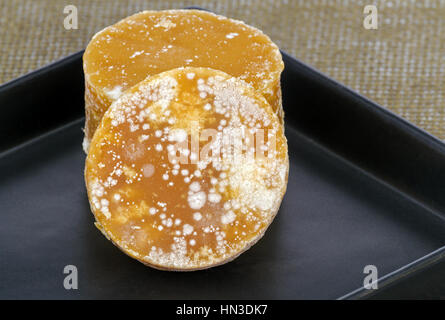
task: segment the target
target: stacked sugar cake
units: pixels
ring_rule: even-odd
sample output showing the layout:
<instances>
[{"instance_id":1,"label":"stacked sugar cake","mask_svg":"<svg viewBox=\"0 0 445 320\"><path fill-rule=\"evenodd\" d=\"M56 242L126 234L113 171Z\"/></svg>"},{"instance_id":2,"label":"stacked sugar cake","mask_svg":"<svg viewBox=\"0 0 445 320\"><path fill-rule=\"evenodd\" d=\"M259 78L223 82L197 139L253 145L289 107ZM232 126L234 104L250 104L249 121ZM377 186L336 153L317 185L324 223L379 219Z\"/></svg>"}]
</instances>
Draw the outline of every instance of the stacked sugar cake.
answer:
<instances>
[{"instance_id":1,"label":"stacked sugar cake","mask_svg":"<svg viewBox=\"0 0 445 320\"><path fill-rule=\"evenodd\" d=\"M191 10L170 10L166 11L145 11L126 18L96 34L88 45L84 55L86 123L83 147L87 154L85 178L90 204L98 227L108 239L128 255L154 268L181 271L205 269L231 261L260 239L276 215L286 190L289 164L286 139L284 135L280 80L283 64L279 50L275 44L259 30L238 21L203 11Z\"/></svg>"}]
</instances>

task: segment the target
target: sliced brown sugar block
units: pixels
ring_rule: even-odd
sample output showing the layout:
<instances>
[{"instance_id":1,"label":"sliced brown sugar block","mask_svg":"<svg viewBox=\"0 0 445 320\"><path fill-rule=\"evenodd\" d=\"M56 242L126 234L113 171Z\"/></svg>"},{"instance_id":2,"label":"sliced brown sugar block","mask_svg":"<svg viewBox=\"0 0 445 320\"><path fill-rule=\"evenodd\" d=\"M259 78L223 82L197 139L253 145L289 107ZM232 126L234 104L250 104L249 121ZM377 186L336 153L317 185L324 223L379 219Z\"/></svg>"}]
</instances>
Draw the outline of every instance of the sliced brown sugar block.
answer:
<instances>
[{"instance_id":1,"label":"sliced brown sugar block","mask_svg":"<svg viewBox=\"0 0 445 320\"><path fill-rule=\"evenodd\" d=\"M86 119L84 148L86 152L89 143L103 115L108 108L123 92L148 76L180 67L190 66L199 67L207 67L220 70L246 81L263 94L274 110L282 118L280 75L284 67L278 47L261 31L242 22L230 19L200 10L169 10L167 11L145 11L126 18L96 34L88 45L83 57L86 89Z\"/></svg>"},{"instance_id":2,"label":"sliced brown sugar block","mask_svg":"<svg viewBox=\"0 0 445 320\"><path fill-rule=\"evenodd\" d=\"M280 120L264 97L243 81L213 69L188 67L171 70L148 78L127 91L106 112L92 140L86 163L85 177L89 200L98 227L113 243L130 256L152 267L168 270L194 270L207 268L225 263L235 258L260 239L276 215L286 189L288 172L287 143Z\"/></svg>"}]
</instances>

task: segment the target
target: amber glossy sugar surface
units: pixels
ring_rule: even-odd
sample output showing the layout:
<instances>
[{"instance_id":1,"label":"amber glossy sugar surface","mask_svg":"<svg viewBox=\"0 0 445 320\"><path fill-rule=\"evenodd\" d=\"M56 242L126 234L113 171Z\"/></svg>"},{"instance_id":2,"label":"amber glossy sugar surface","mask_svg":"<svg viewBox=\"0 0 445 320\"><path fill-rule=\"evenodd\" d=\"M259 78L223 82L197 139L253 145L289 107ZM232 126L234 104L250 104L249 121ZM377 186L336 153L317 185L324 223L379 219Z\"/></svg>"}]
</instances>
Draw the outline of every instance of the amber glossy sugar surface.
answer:
<instances>
[{"instance_id":1,"label":"amber glossy sugar surface","mask_svg":"<svg viewBox=\"0 0 445 320\"><path fill-rule=\"evenodd\" d=\"M86 134L85 149L87 147L101 118L112 102L116 100L123 92L148 76L179 67L207 67L223 71L245 81L262 93L277 114L282 118L280 75L284 67L278 47L264 34L259 30L241 22L199 10L169 10L165 11L145 11L126 18L96 34L87 47L84 56L84 66L86 89Z\"/></svg>"},{"instance_id":2,"label":"amber glossy sugar surface","mask_svg":"<svg viewBox=\"0 0 445 320\"><path fill-rule=\"evenodd\" d=\"M116 245L127 254L152 267L170 270L197 270L219 265L235 258L261 238L277 212L286 189L288 169L287 142L279 119L263 96L242 81L222 72L211 69L190 67L171 70L148 78L130 89L109 108L94 136L86 162L85 177L90 203L99 229Z\"/></svg>"}]
</instances>

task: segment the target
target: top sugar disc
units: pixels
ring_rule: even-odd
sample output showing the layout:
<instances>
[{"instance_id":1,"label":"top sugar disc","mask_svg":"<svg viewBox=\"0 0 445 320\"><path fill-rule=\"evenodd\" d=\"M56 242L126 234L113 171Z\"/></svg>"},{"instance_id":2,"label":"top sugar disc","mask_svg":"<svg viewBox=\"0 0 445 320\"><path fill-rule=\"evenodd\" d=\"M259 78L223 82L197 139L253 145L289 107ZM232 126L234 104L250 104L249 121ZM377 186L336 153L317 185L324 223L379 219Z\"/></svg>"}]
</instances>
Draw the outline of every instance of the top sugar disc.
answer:
<instances>
[{"instance_id":1,"label":"top sugar disc","mask_svg":"<svg viewBox=\"0 0 445 320\"><path fill-rule=\"evenodd\" d=\"M180 67L207 67L223 71L249 83L257 90L262 93L277 114L282 115L280 80L280 75L284 67L278 47L262 31L241 22L200 10L168 10L166 11L145 11L126 18L96 34L88 45L83 57L86 86L86 102L87 114L86 135L89 142L105 111L124 91L149 76Z\"/></svg>"}]
</instances>

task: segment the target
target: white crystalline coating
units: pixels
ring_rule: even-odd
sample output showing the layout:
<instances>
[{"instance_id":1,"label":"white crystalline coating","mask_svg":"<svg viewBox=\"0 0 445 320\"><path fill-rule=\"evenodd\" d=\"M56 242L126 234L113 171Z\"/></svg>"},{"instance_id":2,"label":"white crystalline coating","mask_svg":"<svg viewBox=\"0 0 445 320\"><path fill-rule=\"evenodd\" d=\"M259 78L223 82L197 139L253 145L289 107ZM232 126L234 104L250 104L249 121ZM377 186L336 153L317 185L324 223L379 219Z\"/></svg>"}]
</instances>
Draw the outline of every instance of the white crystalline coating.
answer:
<instances>
[{"instance_id":1,"label":"white crystalline coating","mask_svg":"<svg viewBox=\"0 0 445 320\"><path fill-rule=\"evenodd\" d=\"M108 220L109 219L111 218L111 214L108 208L109 207L103 207L102 206L101 211L105 216Z\"/></svg>"},{"instance_id":2,"label":"white crystalline coating","mask_svg":"<svg viewBox=\"0 0 445 320\"><path fill-rule=\"evenodd\" d=\"M221 195L219 194L214 193L210 193L208 196L208 200L213 203L217 203L220 202L221 198Z\"/></svg>"},{"instance_id":3,"label":"white crystalline coating","mask_svg":"<svg viewBox=\"0 0 445 320\"><path fill-rule=\"evenodd\" d=\"M161 79L155 79L148 83L144 83L139 87L139 91L131 95L123 95L109 108L110 116L113 126L116 126L125 122L128 117L128 113L132 113L131 109L135 107L142 109L148 101L152 101L159 110L161 112L166 109L176 94L177 80L171 77L166 77ZM149 118L154 121L158 120L155 112L149 112ZM121 108L113 107L114 104L119 105L131 105L134 107ZM147 115L147 110L142 110L142 115ZM133 112L137 112L134 109Z\"/></svg>"},{"instance_id":4,"label":"white crystalline coating","mask_svg":"<svg viewBox=\"0 0 445 320\"><path fill-rule=\"evenodd\" d=\"M190 155L190 159L191 161L195 161L198 160L198 156L197 154L192 152Z\"/></svg>"},{"instance_id":5,"label":"white crystalline coating","mask_svg":"<svg viewBox=\"0 0 445 320\"><path fill-rule=\"evenodd\" d=\"M199 212L195 212L193 215L194 220L199 221L202 219L202 214Z\"/></svg>"},{"instance_id":6,"label":"white crystalline coating","mask_svg":"<svg viewBox=\"0 0 445 320\"><path fill-rule=\"evenodd\" d=\"M176 24L174 23L170 20L168 18L162 17L160 21L153 27L157 28L161 27L165 29L164 31L166 31L172 28L176 27Z\"/></svg>"},{"instance_id":7,"label":"white crystalline coating","mask_svg":"<svg viewBox=\"0 0 445 320\"><path fill-rule=\"evenodd\" d=\"M142 167L143 171L143 173L144 177L148 178L154 175L155 169L154 165L150 164L147 164Z\"/></svg>"},{"instance_id":8,"label":"white crystalline coating","mask_svg":"<svg viewBox=\"0 0 445 320\"><path fill-rule=\"evenodd\" d=\"M113 101L118 99L122 94L122 87L120 86L115 86L114 88L110 90L106 90L105 92L108 97Z\"/></svg>"},{"instance_id":9,"label":"white crystalline coating","mask_svg":"<svg viewBox=\"0 0 445 320\"><path fill-rule=\"evenodd\" d=\"M172 228L173 222L171 218L169 218L163 221L166 221L164 222L165 226L170 228L171 226Z\"/></svg>"},{"instance_id":10,"label":"white crystalline coating","mask_svg":"<svg viewBox=\"0 0 445 320\"><path fill-rule=\"evenodd\" d=\"M265 164L252 160L248 161L243 161L236 166L232 166L230 175L228 179L231 186L239 191L239 200L244 207L255 208L264 211L271 210L279 199L278 195L281 192L279 188L270 188L264 184L263 180L269 176L278 176L282 179L282 183L284 183L285 175L281 172L286 172L287 168L285 163L268 168L268 170L263 170Z\"/></svg>"},{"instance_id":11,"label":"white crystalline coating","mask_svg":"<svg viewBox=\"0 0 445 320\"><path fill-rule=\"evenodd\" d=\"M82 147L85 152L89 149L90 143L90 141L85 137L83 141L82 142Z\"/></svg>"},{"instance_id":12,"label":"white crystalline coating","mask_svg":"<svg viewBox=\"0 0 445 320\"><path fill-rule=\"evenodd\" d=\"M188 72L190 73L186 73L188 74L186 75L188 79L192 80L193 78L194 80L195 74L196 73Z\"/></svg>"},{"instance_id":13,"label":"white crystalline coating","mask_svg":"<svg viewBox=\"0 0 445 320\"><path fill-rule=\"evenodd\" d=\"M181 129L175 129L171 131L169 135L169 141L184 142L187 138L187 133L185 130Z\"/></svg>"},{"instance_id":14,"label":"white crystalline coating","mask_svg":"<svg viewBox=\"0 0 445 320\"><path fill-rule=\"evenodd\" d=\"M200 191L201 187L199 183L198 182L194 182L192 183L191 183L189 187L191 191L196 192Z\"/></svg>"},{"instance_id":15,"label":"white crystalline coating","mask_svg":"<svg viewBox=\"0 0 445 320\"><path fill-rule=\"evenodd\" d=\"M233 222L234 221L235 221L236 216L234 212L233 211L229 211L221 217L221 222L224 224L228 224Z\"/></svg>"},{"instance_id":16,"label":"white crystalline coating","mask_svg":"<svg viewBox=\"0 0 445 320\"><path fill-rule=\"evenodd\" d=\"M183 225L183 233L184 235L188 235L192 233L194 228L192 228L194 227L188 224L184 224L186 225Z\"/></svg>"},{"instance_id":17,"label":"white crystalline coating","mask_svg":"<svg viewBox=\"0 0 445 320\"><path fill-rule=\"evenodd\" d=\"M201 192L193 193L188 195L188 203L191 209L197 210L201 209L204 205L206 201L206 193L202 191L199 191Z\"/></svg>"},{"instance_id":18,"label":"white crystalline coating","mask_svg":"<svg viewBox=\"0 0 445 320\"><path fill-rule=\"evenodd\" d=\"M149 262L155 261L162 265L169 265L175 267L182 267L190 264L190 258L186 256L187 252L187 244L186 240L181 237L174 237L174 243L170 252L164 252L161 248L157 248L153 246L149 254L143 258L145 261Z\"/></svg>"},{"instance_id":19,"label":"white crystalline coating","mask_svg":"<svg viewBox=\"0 0 445 320\"><path fill-rule=\"evenodd\" d=\"M232 39L239 35L238 33L232 32L234 33L230 33L226 35L226 38L231 39Z\"/></svg>"},{"instance_id":20,"label":"white crystalline coating","mask_svg":"<svg viewBox=\"0 0 445 320\"><path fill-rule=\"evenodd\" d=\"M136 51L128 58L132 59L144 53L144 50L140 50L142 51Z\"/></svg>"}]
</instances>

